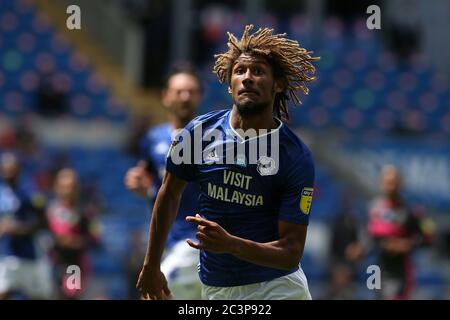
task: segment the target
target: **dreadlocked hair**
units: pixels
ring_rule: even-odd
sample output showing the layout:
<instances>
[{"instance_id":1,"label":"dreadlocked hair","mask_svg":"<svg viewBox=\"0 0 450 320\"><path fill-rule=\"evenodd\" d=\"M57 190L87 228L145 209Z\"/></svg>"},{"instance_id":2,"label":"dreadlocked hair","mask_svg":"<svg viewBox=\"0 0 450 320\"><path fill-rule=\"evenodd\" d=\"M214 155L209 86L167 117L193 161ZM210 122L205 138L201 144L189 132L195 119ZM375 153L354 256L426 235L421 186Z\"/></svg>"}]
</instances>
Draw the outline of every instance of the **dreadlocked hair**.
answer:
<instances>
[{"instance_id":1,"label":"dreadlocked hair","mask_svg":"<svg viewBox=\"0 0 450 320\"><path fill-rule=\"evenodd\" d=\"M259 29L251 35L250 33L253 29L253 25L247 25L240 40L228 31L228 51L224 53L215 55L216 60L213 70L219 78L220 83L226 82L230 83L232 67L235 60L243 53L254 55L259 55L265 57L272 66L274 75L276 79L281 79L284 91L276 94L274 104L274 112L277 117L285 120L289 120L288 106L287 104L288 100L293 100L295 104L302 104L296 93L299 89L306 95L310 92L306 84L317 79L314 75L316 70L311 61L319 60L319 57L311 57L312 52L300 47L297 41L285 38L286 33L280 34L273 34L273 29L267 28Z\"/></svg>"}]
</instances>

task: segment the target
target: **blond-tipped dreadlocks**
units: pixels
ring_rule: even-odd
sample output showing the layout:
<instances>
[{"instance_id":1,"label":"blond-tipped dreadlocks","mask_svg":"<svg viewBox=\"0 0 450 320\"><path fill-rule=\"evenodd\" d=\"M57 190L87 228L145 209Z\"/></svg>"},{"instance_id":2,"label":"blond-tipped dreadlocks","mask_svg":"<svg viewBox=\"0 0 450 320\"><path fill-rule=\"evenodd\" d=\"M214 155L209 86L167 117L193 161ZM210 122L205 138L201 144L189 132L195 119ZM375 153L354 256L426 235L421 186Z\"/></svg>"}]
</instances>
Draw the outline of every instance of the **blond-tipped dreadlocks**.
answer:
<instances>
[{"instance_id":1,"label":"blond-tipped dreadlocks","mask_svg":"<svg viewBox=\"0 0 450 320\"><path fill-rule=\"evenodd\" d=\"M213 70L218 76L221 83L227 82L230 83L232 66L235 60L243 53L265 56L273 67L275 78L281 79L285 90L275 96L274 111L279 118L289 119L287 102L290 98L297 104L302 104L294 91L302 90L304 94L308 94L309 90L306 86L307 82L315 81L315 68L310 61L318 60L318 57L311 57L312 52L300 47L298 42L285 38L286 34L273 34L273 29L266 28L261 29L250 35L254 25L247 25L240 41L232 34L228 31L228 51L224 53L215 55L216 61Z\"/></svg>"}]
</instances>

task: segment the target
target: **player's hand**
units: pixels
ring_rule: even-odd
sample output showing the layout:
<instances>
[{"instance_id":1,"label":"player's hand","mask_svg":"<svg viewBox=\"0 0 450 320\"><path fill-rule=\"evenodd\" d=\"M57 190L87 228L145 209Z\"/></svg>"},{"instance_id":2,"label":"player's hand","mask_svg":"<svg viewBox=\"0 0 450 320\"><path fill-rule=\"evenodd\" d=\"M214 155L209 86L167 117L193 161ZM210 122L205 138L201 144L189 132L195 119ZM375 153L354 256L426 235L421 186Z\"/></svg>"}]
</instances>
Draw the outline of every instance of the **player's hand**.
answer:
<instances>
[{"instance_id":1,"label":"player's hand","mask_svg":"<svg viewBox=\"0 0 450 320\"><path fill-rule=\"evenodd\" d=\"M15 219L9 218L5 218L1 220L0 221L0 236L5 235L14 235L19 233L20 225Z\"/></svg>"},{"instance_id":2,"label":"player's hand","mask_svg":"<svg viewBox=\"0 0 450 320\"><path fill-rule=\"evenodd\" d=\"M235 237L231 235L217 223L203 218L198 214L195 216L187 216L186 221L197 224L197 229L196 238L200 241L196 243L189 239L188 238L187 242L190 246L196 249L202 250L206 250L215 253L231 253L233 246Z\"/></svg>"},{"instance_id":3,"label":"player's hand","mask_svg":"<svg viewBox=\"0 0 450 320\"><path fill-rule=\"evenodd\" d=\"M82 236L76 235L57 235L55 238L57 244L62 247L70 249L78 250L83 248L85 244L85 242Z\"/></svg>"},{"instance_id":4,"label":"player's hand","mask_svg":"<svg viewBox=\"0 0 450 320\"><path fill-rule=\"evenodd\" d=\"M141 293L143 298L146 300L168 300L173 298L170 291L168 287L167 281L163 273L158 269L157 270L143 267L140 273L136 287Z\"/></svg>"},{"instance_id":5,"label":"player's hand","mask_svg":"<svg viewBox=\"0 0 450 320\"><path fill-rule=\"evenodd\" d=\"M363 254L363 248L361 244L354 242L347 245L347 247L345 249L345 256L347 260L351 262L355 262L361 258Z\"/></svg>"},{"instance_id":6,"label":"player's hand","mask_svg":"<svg viewBox=\"0 0 450 320\"><path fill-rule=\"evenodd\" d=\"M152 186L152 179L150 175L146 170L146 165L145 161L139 161L136 166L128 170L125 176L124 182L127 189L140 196L145 197L147 194L148 189Z\"/></svg>"},{"instance_id":7,"label":"player's hand","mask_svg":"<svg viewBox=\"0 0 450 320\"><path fill-rule=\"evenodd\" d=\"M413 247L413 242L411 239L401 238L389 238L384 240L382 243L383 249L392 254L403 254L407 253L411 251Z\"/></svg>"}]
</instances>

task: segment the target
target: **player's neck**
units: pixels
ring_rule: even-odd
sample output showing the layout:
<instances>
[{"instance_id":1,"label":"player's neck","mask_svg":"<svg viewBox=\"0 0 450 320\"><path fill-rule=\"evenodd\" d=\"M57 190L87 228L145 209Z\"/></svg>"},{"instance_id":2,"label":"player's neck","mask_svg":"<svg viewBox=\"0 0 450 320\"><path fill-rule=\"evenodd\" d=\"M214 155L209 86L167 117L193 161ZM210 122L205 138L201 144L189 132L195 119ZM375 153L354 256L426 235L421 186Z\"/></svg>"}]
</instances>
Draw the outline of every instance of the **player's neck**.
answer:
<instances>
[{"instance_id":1,"label":"player's neck","mask_svg":"<svg viewBox=\"0 0 450 320\"><path fill-rule=\"evenodd\" d=\"M393 194L391 195L385 195L385 199L389 201L394 207L397 207L401 205L402 204L402 200L400 195L398 194Z\"/></svg>"},{"instance_id":2,"label":"player's neck","mask_svg":"<svg viewBox=\"0 0 450 320\"><path fill-rule=\"evenodd\" d=\"M62 197L61 196L60 201L64 206L69 207L75 207L76 203L76 199L72 197Z\"/></svg>"},{"instance_id":3,"label":"player's neck","mask_svg":"<svg viewBox=\"0 0 450 320\"><path fill-rule=\"evenodd\" d=\"M260 114L252 116L242 116L239 112L236 106L233 106L231 113L231 124L234 130L241 129L245 131L249 129L253 129L257 130L264 129L269 130L276 129L279 125L274 119L271 110L268 110L268 112L264 112Z\"/></svg>"},{"instance_id":4,"label":"player's neck","mask_svg":"<svg viewBox=\"0 0 450 320\"><path fill-rule=\"evenodd\" d=\"M176 116L171 114L170 116L169 114L169 121L172 126L173 129L179 129L183 128L188 124L190 120L187 120L177 117Z\"/></svg>"},{"instance_id":5,"label":"player's neck","mask_svg":"<svg viewBox=\"0 0 450 320\"><path fill-rule=\"evenodd\" d=\"M17 179L5 179L3 180L11 189L15 190L17 188L18 182L17 184Z\"/></svg>"}]
</instances>

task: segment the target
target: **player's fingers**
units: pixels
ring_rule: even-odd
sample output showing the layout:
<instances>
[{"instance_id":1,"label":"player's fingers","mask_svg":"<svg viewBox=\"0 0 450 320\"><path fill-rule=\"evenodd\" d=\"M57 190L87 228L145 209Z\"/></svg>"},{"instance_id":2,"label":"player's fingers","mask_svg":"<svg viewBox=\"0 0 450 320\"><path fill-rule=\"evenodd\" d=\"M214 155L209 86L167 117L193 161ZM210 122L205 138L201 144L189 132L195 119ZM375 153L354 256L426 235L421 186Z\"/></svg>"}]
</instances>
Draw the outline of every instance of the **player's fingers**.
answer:
<instances>
[{"instance_id":1,"label":"player's fingers","mask_svg":"<svg viewBox=\"0 0 450 320\"><path fill-rule=\"evenodd\" d=\"M142 292L143 292L143 278L141 272L138 277L138 279L136 283L136 288Z\"/></svg>"},{"instance_id":2,"label":"player's fingers","mask_svg":"<svg viewBox=\"0 0 450 320\"><path fill-rule=\"evenodd\" d=\"M134 167L130 173L130 175L136 179L142 179L145 173L145 169L144 169L140 167Z\"/></svg>"},{"instance_id":3,"label":"player's fingers","mask_svg":"<svg viewBox=\"0 0 450 320\"><path fill-rule=\"evenodd\" d=\"M197 231L205 233L205 234L209 232L210 230L210 228L208 228L209 226L198 225L197 227Z\"/></svg>"},{"instance_id":4,"label":"player's fingers","mask_svg":"<svg viewBox=\"0 0 450 320\"><path fill-rule=\"evenodd\" d=\"M201 219L207 223L208 224L204 225L205 229L211 229L216 228L221 226L215 222L208 220L205 218L204 218L198 214L196 214L195 217ZM213 228L210 228L211 227Z\"/></svg>"},{"instance_id":5,"label":"player's fingers","mask_svg":"<svg viewBox=\"0 0 450 320\"><path fill-rule=\"evenodd\" d=\"M172 298L172 294L169 288L168 287L167 283L165 286L164 284L163 290L164 294L169 298L171 299Z\"/></svg>"},{"instance_id":6,"label":"player's fingers","mask_svg":"<svg viewBox=\"0 0 450 320\"><path fill-rule=\"evenodd\" d=\"M135 184L137 181L136 177L129 175L131 176L127 176L125 179L125 184L128 185Z\"/></svg>"},{"instance_id":7,"label":"player's fingers","mask_svg":"<svg viewBox=\"0 0 450 320\"><path fill-rule=\"evenodd\" d=\"M126 171L125 176L126 177L128 177L133 172L134 168L135 167L131 168L130 168Z\"/></svg>"},{"instance_id":8,"label":"player's fingers","mask_svg":"<svg viewBox=\"0 0 450 320\"><path fill-rule=\"evenodd\" d=\"M139 173L134 171L131 171L127 173L124 179L125 181L125 183L136 183L138 182L140 178L140 174Z\"/></svg>"},{"instance_id":9,"label":"player's fingers","mask_svg":"<svg viewBox=\"0 0 450 320\"><path fill-rule=\"evenodd\" d=\"M201 245L203 245L208 241L211 239L205 234L200 232L197 232L196 234L196 238L199 240Z\"/></svg>"},{"instance_id":10,"label":"player's fingers","mask_svg":"<svg viewBox=\"0 0 450 320\"><path fill-rule=\"evenodd\" d=\"M166 300L165 297L164 293L164 289L162 289L156 294L155 295L155 300Z\"/></svg>"},{"instance_id":11,"label":"player's fingers","mask_svg":"<svg viewBox=\"0 0 450 320\"><path fill-rule=\"evenodd\" d=\"M127 173L124 178L124 181L127 186L133 179L133 173L131 172L127 172Z\"/></svg>"},{"instance_id":12,"label":"player's fingers","mask_svg":"<svg viewBox=\"0 0 450 320\"><path fill-rule=\"evenodd\" d=\"M188 245L196 249L201 250L203 249L203 245L202 245L199 243L194 243L192 240L188 239L185 241L189 244Z\"/></svg>"},{"instance_id":13,"label":"player's fingers","mask_svg":"<svg viewBox=\"0 0 450 320\"><path fill-rule=\"evenodd\" d=\"M127 171L126 176L127 177L133 177L139 175L140 171L138 167L134 167L132 168L131 168Z\"/></svg>"},{"instance_id":14,"label":"player's fingers","mask_svg":"<svg viewBox=\"0 0 450 320\"><path fill-rule=\"evenodd\" d=\"M134 192L137 188L138 190L138 183L134 181L126 181L125 185L127 189Z\"/></svg>"},{"instance_id":15,"label":"player's fingers","mask_svg":"<svg viewBox=\"0 0 450 320\"><path fill-rule=\"evenodd\" d=\"M200 217L187 216L186 219L187 222L190 222L195 223L199 225L208 226L213 226L214 224L214 222L210 221Z\"/></svg>"},{"instance_id":16,"label":"player's fingers","mask_svg":"<svg viewBox=\"0 0 450 320\"><path fill-rule=\"evenodd\" d=\"M199 217L193 216L187 216L186 219L186 221L191 222L197 223L200 221L206 220Z\"/></svg>"}]
</instances>

